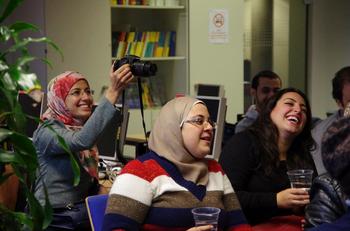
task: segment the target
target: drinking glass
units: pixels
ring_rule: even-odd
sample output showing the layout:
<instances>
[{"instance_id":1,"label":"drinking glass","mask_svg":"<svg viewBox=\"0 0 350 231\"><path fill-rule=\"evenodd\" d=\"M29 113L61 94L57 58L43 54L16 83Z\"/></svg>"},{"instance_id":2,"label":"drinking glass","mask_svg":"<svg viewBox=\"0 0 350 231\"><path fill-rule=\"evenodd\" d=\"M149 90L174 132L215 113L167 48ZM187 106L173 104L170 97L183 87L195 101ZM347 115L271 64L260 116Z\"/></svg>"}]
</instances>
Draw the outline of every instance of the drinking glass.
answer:
<instances>
[{"instance_id":1,"label":"drinking glass","mask_svg":"<svg viewBox=\"0 0 350 231\"><path fill-rule=\"evenodd\" d=\"M211 207L200 207L192 209L192 213L195 221L195 225L198 226L208 225L212 225L214 227L210 230L213 231L217 231L218 221L220 210L219 208Z\"/></svg>"},{"instance_id":2,"label":"drinking glass","mask_svg":"<svg viewBox=\"0 0 350 231\"><path fill-rule=\"evenodd\" d=\"M313 170L309 169L298 169L294 170L291 170L287 171L287 174L289 178L291 186L291 188L302 188L308 192L309 192L311 187L312 183Z\"/></svg>"}]
</instances>

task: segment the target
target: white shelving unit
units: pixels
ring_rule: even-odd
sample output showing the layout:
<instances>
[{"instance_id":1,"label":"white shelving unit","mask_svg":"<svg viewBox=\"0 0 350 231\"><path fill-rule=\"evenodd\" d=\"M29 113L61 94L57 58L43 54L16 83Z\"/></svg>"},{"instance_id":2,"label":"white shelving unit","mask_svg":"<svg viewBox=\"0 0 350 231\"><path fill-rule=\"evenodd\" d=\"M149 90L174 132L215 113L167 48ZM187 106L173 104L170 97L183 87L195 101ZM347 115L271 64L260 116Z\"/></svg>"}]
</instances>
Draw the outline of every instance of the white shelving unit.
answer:
<instances>
[{"instance_id":1,"label":"white shelving unit","mask_svg":"<svg viewBox=\"0 0 350 231\"><path fill-rule=\"evenodd\" d=\"M165 100L167 101L175 97L176 94L189 94L188 47L188 0L181 0L179 6L145 6L123 5L115 5L111 6L111 32L118 31L135 31L139 32L150 31L176 31L176 43L175 52L176 56L162 57L141 57L141 60L150 61L156 63L158 67L157 75L150 78L161 78L159 86L165 94ZM155 118L159 112L159 108L145 110L146 129L151 130ZM142 126L138 123L129 124L128 133L133 134L138 133L142 133ZM141 121L141 116L139 110L133 108L130 112L133 121ZM116 60L116 56L110 59Z\"/></svg>"},{"instance_id":2,"label":"white shelving unit","mask_svg":"<svg viewBox=\"0 0 350 231\"><path fill-rule=\"evenodd\" d=\"M181 0L179 6L143 6L119 5L111 6L111 31L136 31L140 32L149 31L176 31L176 48L175 52L176 56L164 57L154 57L140 58L143 60L151 61L156 63L158 67L158 71L156 76L151 78L162 78L164 85L159 87L165 87L166 96L166 100L173 98L178 93L189 94L188 61L188 0ZM112 61L117 58L112 57Z\"/></svg>"}]
</instances>

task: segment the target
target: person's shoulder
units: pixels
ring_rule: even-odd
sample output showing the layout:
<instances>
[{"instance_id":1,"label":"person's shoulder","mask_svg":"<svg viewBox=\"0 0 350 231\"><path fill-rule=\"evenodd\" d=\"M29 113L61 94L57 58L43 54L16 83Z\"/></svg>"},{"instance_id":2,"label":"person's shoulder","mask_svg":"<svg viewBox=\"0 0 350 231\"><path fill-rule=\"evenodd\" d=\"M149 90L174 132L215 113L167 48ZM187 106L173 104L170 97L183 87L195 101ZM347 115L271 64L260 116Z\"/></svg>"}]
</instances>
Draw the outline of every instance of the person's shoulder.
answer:
<instances>
[{"instance_id":1,"label":"person's shoulder","mask_svg":"<svg viewBox=\"0 0 350 231\"><path fill-rule=\"evenodd\" d=\"M250 130L249 129L238 133L232 136L228 141L223 148L221 155L224 156L229 156L236 155L240 157L242 156L242 152L246 152L250 153L257 145L256 139ZM220 163L222 163L221 161L220 159Z\"/></svg>"},{"instance_id":2,"label":"person's shoulder","mask_svg":"<svg viewBox=\"0 0 350 231\"><path fill-rule=\"evenodd\" d=\"M315 127L312 130L312 134L316 134L314 133L325 131L333 122L339 118L339 111L335 111L332 115L329 116L325 119L317 123Z\"/></svg>"},{"instance_id":3,"label":"person's shoulder","mask_svg":"<svg viewBox=\"0 0 350 231\"><path fill-rule=\"evenodd\" d=\"M209 159L207 160L208 166L208 171L211 172L215 173L219 172L223 174L224 174L224 172L221 165L214 159Z\"/></svg>"},{"instance_id":4,"label":"person's shoulder","mask_svg":"<svg viewBox=\"0 0 350 231\"><path fill-rule=\"evenodd\" d=\"M254 137L251 131L247 129L245 130L244 130L235 134L228 140L226 145L224 146L236 145L240 145L249 144L253 142L254 141Z\"/></svg>"},{"instance_id":5,"label":"person's shoulder","mask_svg":"<svg viewBox=\"0 0 350 231\"><path fill-rule=\"evenodd\" d=\"M325 173L323 174L322 174L316 177L314 180L315 183L319 183L324 184L324 183L328 184L332 181L332 177L328 174L330 173Z\"/></svg>"},{"instance_id":6,"label":"person's shoulder","mask_svg":"<svg viewBox=\"0 0 350 231\"><path fill-rule=\"evenodd\" d=\"M167 171L161 165L154 156L152 152L145 154L138 158L127 163L123 168L121 172L121 174L131 174L137 176L146 180L150 182L155 178L161 176L167 176L169 175Z\"/></svg>"},{"instance_id":7,"label":"person's shoulder","mask_svg":"<svg viewBox=\"0 0 350 231\"><path fill-rule=\"evenodd\" d=\"M38 128L34 131L33 135L33 139L38 136L42 136L42 133L50 132L52 133L51 129L61 128L65 126L61 121L53 119L48 119L50 120L46 120L38 126Z\"/></svg>"},{"instance_id":8,"label":"person's shoulder","mask_svg":"<svg viewBox=\"0 0 350 231\"><path fill-rule=\"evenodd\" d=\"M338 189L340 186L338 181L330 176L329 173L323 173L315 178L313 182L314 187L320 189L320 188L327 191L333 191L338 190Z\"/></svg>"}]
</instances>

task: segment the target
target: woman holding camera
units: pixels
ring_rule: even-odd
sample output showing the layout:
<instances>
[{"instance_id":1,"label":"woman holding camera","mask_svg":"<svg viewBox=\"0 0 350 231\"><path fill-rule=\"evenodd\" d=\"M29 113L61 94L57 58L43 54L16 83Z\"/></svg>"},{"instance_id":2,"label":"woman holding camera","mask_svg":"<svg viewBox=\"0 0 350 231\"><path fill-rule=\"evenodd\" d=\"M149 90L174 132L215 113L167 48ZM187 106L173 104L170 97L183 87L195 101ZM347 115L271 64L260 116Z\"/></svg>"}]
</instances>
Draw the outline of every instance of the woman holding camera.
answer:
<instances>
[{"instance_id":1,"label":"woman holding camera","mask_svg":"<svg viewBox=\"0 0 350 231\"><path fill-rule=\"evenodd\" d=\"M84 201L87 196L99 193L101 189L98 183L98 151L95 144L106 127L120 116L120 112L114 106L123 90L133 78L129 65L127 64L122 66L114 72L111 66L110 75L110 83L105 95L100 102L93 114L92 113L93 98L91 89L87 80L83 75L77 72L68 71L61 74L52 79L48 85L48 93L47 95L48 107L47 111L43 114L44 123L40 125L33 135L33 142L37 150L40 167L34 189L36 197L42 205L46 204L45 199L46 190L53 209L53 219L47 230L89 230L90 226L87 212ZM70 155L67 153L59 142L57 135L61 136L64 140L77 162L80 170L80 180L77 186L73 186L73 179L74 175L71 163Z\"/></svg>"}]
</instances>

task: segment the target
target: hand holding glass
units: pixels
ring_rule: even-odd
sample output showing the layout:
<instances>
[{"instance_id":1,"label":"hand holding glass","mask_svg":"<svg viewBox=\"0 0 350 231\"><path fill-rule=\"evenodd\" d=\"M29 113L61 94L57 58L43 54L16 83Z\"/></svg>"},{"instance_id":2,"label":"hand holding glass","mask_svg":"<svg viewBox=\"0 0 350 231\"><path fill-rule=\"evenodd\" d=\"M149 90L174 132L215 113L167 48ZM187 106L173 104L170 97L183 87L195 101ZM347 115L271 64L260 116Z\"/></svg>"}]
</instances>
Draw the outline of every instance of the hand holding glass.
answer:
<instances>
[{"instance_id":1,"label":"hand holding glass","mask_svg":"<svg viewBox=\"0 0 350 231\"><path fill-rule=\"evenodd\" d=\"M196 208L192 209L192 213L195 221L195 225L198 226L208 225L212 225L214 227L210 230L213 231L217 231L218 218L219 216L220 210L219 208L211 207L198 207L200 208Z\"/></svg>"},{"instance_id":2,"label":"hand holding glass","mask_svg":"<svg viewBox=\"0 0 350 231\"><path fill-rule=\"evenodd\" d=\"M313 170L309 169L296 169L298 170L293 170L287 171L287 174L289 178L291 184L291 188L301 188L308 192L309 192L311 187L312 183Z\"/></svg>"}]
</instances>

